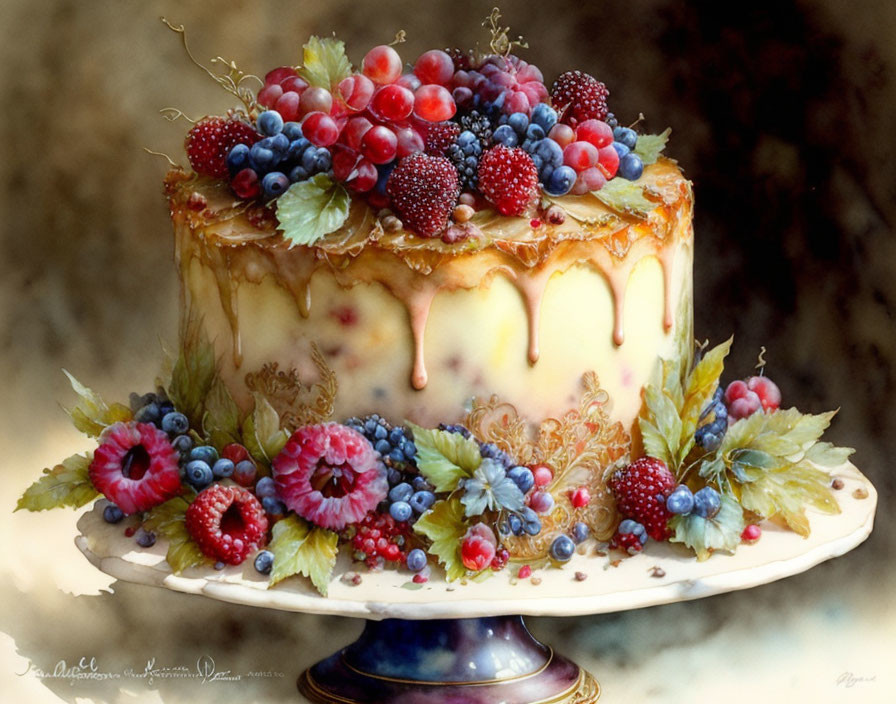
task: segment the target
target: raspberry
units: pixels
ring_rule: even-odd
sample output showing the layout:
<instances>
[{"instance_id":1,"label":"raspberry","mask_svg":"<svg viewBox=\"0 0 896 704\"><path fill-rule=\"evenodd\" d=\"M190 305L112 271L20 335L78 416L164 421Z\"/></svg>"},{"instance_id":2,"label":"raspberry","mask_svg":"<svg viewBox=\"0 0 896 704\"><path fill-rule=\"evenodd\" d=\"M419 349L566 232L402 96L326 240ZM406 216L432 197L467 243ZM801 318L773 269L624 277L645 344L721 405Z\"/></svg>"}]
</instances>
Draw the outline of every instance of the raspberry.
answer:
<instances>
[{"instance_id":1,"label":"raspberry","mask_svg":"<svg viewBox=\"0 0 896 704\"><path fill-rule=\"evenodd\" d=\"M482 193L496 208L501 214L510 216L523 215L536 198L538 193L538 171L530 155L520 148L510 148L503 145L496 145L484 153L480 160L478 175L479 188Z\"/></svg>"},{"instance_id":2,"label":"raspberry","mask_svg":"<svg viewBox=\"0 0 896 704\"><path fill-rule=\"evenodd\" d=\"M283 449L272 461L273 475L279 495L285 505L307 520L324 528L339 530L349 524L358 522L381 501L386 498L388 487L384 469L375 450L364 436L346 426L335 423L325 423L320 425L304 426L295 431Z\"/></svg>"},{"instance_id":3,"label":"raspberry","mask_svg":"<svg viewBox=\"0 0 896 704\"><path fill-rule=\"evenodd\" d=\"M625 533L617 532L612 538L609 544L609 548L621 550L633 555L643 550L643 545L638 535L634 533Z\"/></svg>"},{"instance_id":4,"label":"raspberry","mask_svg":"<svg viewBox=\"0 0 896 704\"><path fill-rule=\"evenodd\" d=\"M228 177L227 156L231 149L238 144L253 145L262 138L250 124L234 119L226 119L219 117L209 117L200 121L191 128L185 140L185 146L190 164L196 173L222 179Z\"/></svg>"},{"instance_id":5,"label":"raspberry","mask_svg":"<svg viewBox=\"0 0 896 704\"><path fill-rule=\"evenodd\" d=\"M443 156L445 152L456 140L461 130L460 126L454 122L447 121L432 124L428 130L425 141L425 154L432 156Z\"/></svg>"},{"instance_id":6,"label":"raspberry","mask_svg":"<svg viewBox=\"0 0 896 704\"><path fill-rule=\"evenodd\" d=\"M671 515L666 506L666 500L676 485L675 479L663 461L649 457L642 457L628 465L625 469L615 472L610 480L609 485L617 500L617 507L622 515L643 524L649 536L658 541L666 540L671 534L667 524Z\"/></svg>"},{"instance_id":7,"label":"raspberry","mask_svg":"<svg viewBox=\"0 0 896 704\"><path fill-rule=\"evenodd\" d=\"M419 153L414 153L402 159L392 172L387 182L386 189L392 203L392 207L399 216L406 228L423 237L434 237L446 228L460 192L460 187L457 172L447 158Z\"/></svg>"},{"instance_id":8,"label":"raspberry","mask_svg":"<svg viewBox=\"0 0 896 704\"><path fill-rule=\"evenodd\" d=\"M205 555L217 561L233 565L241 564L249 554L253 553L264 544L268 527L268 521L261 504L251 492L241 487L215 484L202 491L186 510L186 529Z\"/></svg>"},{"instance_id":9,"label":"raspberry","mask_svg":"<svg viewBox=\"0 0 896 704\"><path fill-rule=\"evenodd\" d=\"M566 72L560 75L552 86L551 97L552 105L561 114L560 121L574 127L581 122L591 119L606 120L608 113L607 104L608 90L603 83L586 73L577 70Z\"/></svg>"},{"instance_id":10,"label":"raspberry","mask_svg":"<svg viewBox=\"0 0 896 704\"><path fill-rule=\"evenodd\" d=\"M115 423L105 431L89 468L89 477L95 488L102 493L126 515L147 510L162 503L180 492L179 454L163 431L148 423Z\"/></svg>"}]
</instances>

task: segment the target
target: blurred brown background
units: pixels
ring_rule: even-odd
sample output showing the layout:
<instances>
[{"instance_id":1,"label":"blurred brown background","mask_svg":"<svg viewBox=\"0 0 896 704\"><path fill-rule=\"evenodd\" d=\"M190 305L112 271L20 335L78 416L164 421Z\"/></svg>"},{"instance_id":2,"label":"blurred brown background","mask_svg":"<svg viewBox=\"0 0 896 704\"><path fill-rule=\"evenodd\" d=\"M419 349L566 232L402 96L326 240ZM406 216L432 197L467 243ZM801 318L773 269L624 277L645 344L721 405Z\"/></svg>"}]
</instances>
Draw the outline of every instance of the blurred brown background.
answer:
<instances>
[{"instance_id":1,"label":"blurred brown background","mask_svg":"<svg viewBox=\"0 0 896 704\"><path fill-rule=\"evenodd\" d=\"M605 617L533 620L534 630L599 673L609 700L708 701L709 696L777 701L810 690L817 701L887 701L896 691L892 669L883 669L883 654L894 651L892 471L896 447L893 362L896 358L896 245L891 231L896 220L896 4L887 0L750 3L555 0L541 2L504 1L505 20L532 45L522 56L541 67L548 81L567 68L585 69L609 85L611 108L624 124L645 113L649 130L674 129L669 149L694 182L697 196L696 330L716 343L733 332L737 343L728 368L747 375L761 344L768 346L768 374L778 381L786 400L809 412L841 407L829 439L859 448L854 460L882 492L876 532L859 550L800 576L742 593ZM223 112L232 101L183 54L179 41L157 18L185 24L193 53L202 61L219 54L256 73L296 61L307 35L338 33L356 64L368 48L407 30L401 56L411 61L428 48L487 41L479 24L494 2L388 0L146 2L53 0L6 0L0 6L2 228L0 357L4 374L2 523L9 550L0 573L0 680L21 689L21 701L293 700L292 677L303 667L347 641L359 626L355 622L233 607L152 589L114 584L114 594L95 595L106 584L71 546L75 514L9 516L15 498L42 467L85 447L56 405L72 401L60 366L113 399L149 387L161 361L158 339L175 337L177 295L170 230L161 189L165 161L142 152L146 146L181 160L186 123L170 124L158 112L171 105L194 117ZM135 685L130 695L112 684L54 682L16 673L88 655L114 670L146 661L193 662L204 653L228 668L280 669L287 677L197 689L175 682ZM847 688L834 683L843 672L877 679Z\"/></svg>"}]
</instances>

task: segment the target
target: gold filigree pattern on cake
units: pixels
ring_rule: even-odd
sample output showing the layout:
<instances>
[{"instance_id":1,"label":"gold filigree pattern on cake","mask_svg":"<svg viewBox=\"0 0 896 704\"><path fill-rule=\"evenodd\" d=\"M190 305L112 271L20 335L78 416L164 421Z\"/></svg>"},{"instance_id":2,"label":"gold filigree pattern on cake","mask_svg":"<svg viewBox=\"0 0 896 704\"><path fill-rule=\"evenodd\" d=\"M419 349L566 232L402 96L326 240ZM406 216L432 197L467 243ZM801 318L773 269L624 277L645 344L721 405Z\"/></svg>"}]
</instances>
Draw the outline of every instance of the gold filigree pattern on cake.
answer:
<instances>
[{"instance_id":1,"label":"gold filigree pattern on cake","mask_svg":"<svg viewBox=\"0 0 896 704\"><path fill-rule=\"evenodd\" d=\"M249 390L262 394L279 414L282 428L291 433L300 427L325 421L333 417L335 398L338 387L335 373L331 370L318 346L312 342L311 347L311 358L319 374L319 380L313 384L303 383L296 369L280 370L277 362L264 364L261 370L246 375L246 385Z\"/></svg>"}]
</instances>

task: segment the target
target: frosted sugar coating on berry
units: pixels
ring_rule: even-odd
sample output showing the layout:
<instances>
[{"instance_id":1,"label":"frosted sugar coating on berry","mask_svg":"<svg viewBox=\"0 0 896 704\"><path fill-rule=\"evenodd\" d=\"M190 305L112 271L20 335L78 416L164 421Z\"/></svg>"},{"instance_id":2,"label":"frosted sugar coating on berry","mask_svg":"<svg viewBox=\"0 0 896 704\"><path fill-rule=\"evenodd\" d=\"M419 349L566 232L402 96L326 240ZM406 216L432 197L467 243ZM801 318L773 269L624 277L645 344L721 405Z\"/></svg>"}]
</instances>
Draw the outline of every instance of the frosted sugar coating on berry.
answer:
<instances>
[{"instance_id":1,"label":"frosted sugar coating on berry","mask_svg":"<svg viewBox=\"0 0 896 704\"><path fill-rule=\"evenodd\" d=\"M538 172L532 157L520 148L512 148L501 145L496 145L484 153L479 163L478 178L480 191L495 207L501 214L511 216L524 214L534 202L538 194Z\"/></svg>"},{"instance_id":2,"label":"frosted sugar coating on berry","mask_svg":"<svg viewBox=\"0 0 896 704\"><path fill-rule=\"evenodd\" d=\"M369 441L356 431L335 422L298 428L272 463L273 474L280 497L288 508L307 520L323 528L339 530L349 524L359 522L386 497L388 489L384 468Z\"/></svg>"}]
</instances>

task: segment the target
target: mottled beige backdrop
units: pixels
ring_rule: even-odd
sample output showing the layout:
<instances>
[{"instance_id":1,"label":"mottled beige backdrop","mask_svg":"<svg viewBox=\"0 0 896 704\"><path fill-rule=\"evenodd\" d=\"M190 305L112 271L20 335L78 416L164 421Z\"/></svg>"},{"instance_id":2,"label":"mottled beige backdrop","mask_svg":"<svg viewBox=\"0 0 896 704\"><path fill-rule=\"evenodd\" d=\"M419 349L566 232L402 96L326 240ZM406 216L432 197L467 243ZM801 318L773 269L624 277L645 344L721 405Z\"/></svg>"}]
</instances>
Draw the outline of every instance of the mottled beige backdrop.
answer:
<instances>
[{"instance_id":1,"label":"mottled beige backdrop","mask_svg":"<svg viewBox=\"0 0 896 704\"><path fill-rule=\"evenodd\" d=\"M612 108L625 124L644 112L649 130L674 129L669 150L694 181L697 198L697 332L716 341L736 333L732 365L747 373L761 344L787 401L812 412L841 407L831 437L859 449L854 460L882 491L877 530L862 548L800 576L744 592L611 616L530 620L534 631L597 673L607 702L768 701L883 702L896 696L892 498L896 432L894 371L896 291L896 142L893 129L896 86L896 5L888 0L751 3L636 1L507 0L505 19L533 45L523 56L540 66L549 80L570 67L590 71L610 85ZM467 46L484 37L478 23L493 3L468 0L342 0L193 2L116 0L4 0L0 5L0 160L3 254L0 258L3 466L0 512L4 551L0 564L0 699L18 702L296 701L293 678L303 668L348 641L361 628L357 622L240 607L113 581L89 566L72 544L76 513L12 515L15 498L42 469L89 445L69 425L58 405L73 402L61 366L111 399L150 388L161 358L159 339L174 337L177 293L170 229L160 185L166 162L143 151L146 146L182 161L182 141L188 124L164 121L158 111L171 105L196 118L230 108L228 96L187 60L177 38L159 22L160 15L186 25L194 55L204 60L220 54L253 73L296 61L306 36L338 32L356 63L369 47L408 30L401 53L408 61L432 46ZM219 671L266 674L205 684L149 677L107 682L37 676L93 657L101 673L187 665L210 657Z\"/></svg>"}]
</instances>

